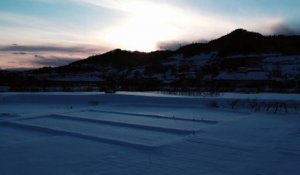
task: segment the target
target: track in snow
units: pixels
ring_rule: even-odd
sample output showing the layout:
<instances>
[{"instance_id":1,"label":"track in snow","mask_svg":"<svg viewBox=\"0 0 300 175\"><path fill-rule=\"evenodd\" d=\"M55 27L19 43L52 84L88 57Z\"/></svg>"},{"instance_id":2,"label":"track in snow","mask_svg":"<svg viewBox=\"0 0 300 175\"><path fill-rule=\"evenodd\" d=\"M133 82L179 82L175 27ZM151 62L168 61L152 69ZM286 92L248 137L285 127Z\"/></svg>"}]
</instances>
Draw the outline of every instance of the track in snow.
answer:
<instances>
[{"instance_id":1,"label":"track in snow","mask_svg":"<svg viewBox=\"0 0 300 175\"><path fill-rule=\"evenodd\" d=\"M46 133L66 135L112 144L129 146L141 148L157 148L183 139L187 136L194 134L201 131L201 128L205 128L207 126L211 126L212 123L200 122L196 120L185 120L163 117L159 117L137 114L131 115L128 113L101 112L90 111L88 112L76 112L69 116L63 115L51 115L27 118L16 120L12 122L7 122L13 129L26 128L27 130L31 130L35 133Z\"/></svg>"}]
</instances>

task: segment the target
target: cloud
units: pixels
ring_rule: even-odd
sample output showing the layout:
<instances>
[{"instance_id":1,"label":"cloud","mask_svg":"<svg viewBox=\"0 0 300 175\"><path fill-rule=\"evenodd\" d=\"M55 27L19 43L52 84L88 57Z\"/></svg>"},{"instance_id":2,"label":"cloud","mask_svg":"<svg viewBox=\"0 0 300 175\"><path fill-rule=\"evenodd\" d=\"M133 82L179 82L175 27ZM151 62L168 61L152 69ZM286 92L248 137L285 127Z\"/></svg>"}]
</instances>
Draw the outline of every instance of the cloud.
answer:
<instances>
[{"instance_id":1,"label":"cloud","mask_svg":"<svg viewBox=\"0 0 300 175\"><path fill-rule=\"evenodd\" d=\"M0 46L0 58L6 58L4 59L0 59L0 68L36 68L48 66L60 66L65 65L77 60L84 59L92 55L98 54L102 53L100 48L94 46L86 45L67 46L51 45L24 45L12 44L14 45Z\"/></svg>"},{"instance_id":2,"label":"cloud","mask_svg":"<svg viewBox=\"0 0 300 175\"><path fill-rule=\"evenodd\" d=\"M98 1L94 0L79 0L82 2L120 11L125 16L113 25L107 27L101 31L104 37L102 38L105 42L120 48L131 50L151 51L157 49L158 42L161 42L174 40L191 40L210 39L217 35L219 36L235 28L235 23L225 19L221 16L204 14L200 11L194 11L188 8L180 7L173 3L166 3L167 1L132 0L117 0L113 1L103 0Z\"/></svg>"},{"instance_id":3,"label":"cloud","mask_svg":"<svg viewBox=\"0 0 300 175\"><path fill-rule=\"evenodd\" d=\"M169 4L173 4L177 2L176 0L73 0L73 1L81 3L89 4L95 6L116 10L117 10L130 13L134 13L137 11L143 11L145 6L146 7L150 9L155 8L156 8L157 5L164 7L168 6L172 6ZM143 8L142 9L138 8L140 7L143 6ZM155 12L155 9L153 9L153 12Z\"/></svg>"},{"instance_id":4,"label":"cloud","mask_svg":"<svg viewBox=\"0 0 300 175\"><path fill-rule=\"evenodd\" d=\"M107 48L112 49L112 47L101 42L102 35L100 30L103 26L96 20L90 23L86 23L81 20L64 20L65 16L61 19L49 18L49 17L26 14L11 12L0 12L0 37L1 39L0 44L4 45L8 43L17 43L21 42L27 44L31 44L52 43L60 43L72 45L80 44L85 45L97 45L102 44L98 47L106 48L107 52L109 50ZM73 17L67 16L67 18L80 18L80 14L73 14ZM98 16L92 16L96 18ZM90 19L86 20L90 22Z\"/></svg>"},{"instance_id":5,"label":"cloud","mask_svg":"<svg viewBox=\"0 0 300 175\"><path fill-rule=\"evenodd\" d=\"M265 14L256 14L252 11L245 9L232 12L229 15L219 11L212 13L212 11L205 9L205 3L203 6L191 7L194 3L181 0L68 0L65 2L71 9L75 7L81 10L80 13L75 13L71 10L61 14L63 18L59 18L55 15L51 16L42 15L24 14L16 13L0 12L0 44L15 43L22 43L26 45L11 47L1 48L15 52L32 52L36 51L45 52L66 52L70 53L85 52L89 52L84 45L83 47L77 47L78 44L89 45L101 45L96 49L98 53L117 48L132 50L149 51L166 48L174 49L177 45L205 40L209 40L217 38L237 28L244 28L248 30L261 32L264 34L273 32L273 28L269 27L277 23L278 17L269 16ZM57 0L29 0L44 3L51 3L61 8L61 1ZM286 33L291 33L293 32L282 28L278 31ZM55 43L61 43L67 45L76 45L74 46L63 46L55 45ZM48 45L38 46L42 43L53 43Z\"/></svg>"},{"instance_id":6,"label":"cloud","mask_svg":"<svg viewBox=\"0 0 300 175\"><path fill-rule=\"evenodd\" d=\"M278 24L272 27L274 28L270 29L272 30L273 34L278 35L299 35L300 33L300 28L291 27L291 26L285 23L280 23Z\"/></svg>"},{"instance_id":7,"label":"cloud","mask_svg":"<svg viewBox=\"0 0 300 175\"><path fill-rule=\"evenodd\" d=\"M11 54L18 55L26 55L28 53L24 52L14 52Z\"/></svg>"},{"instance_id":8,"label":"cloud","mask_svg":"<svg viewBox=\"0 0 300 175\"><path fill-rule=\"evenodd\" d=\"M97 51L98 50L102 50L99 46L99 48L94 47L96 46L83 46L85 45L77 46L68 46L70 47L64 46L46 45L38 45L40 46L32 45L20 45L15 44L11 45L5 46L0 47L0 51L13 51L17 54L23 53L24 55L24 52L66 52L70 53L77 52L82 52L86 53L90 52L92 53Z\"/></svg>"},{"instance_id":9,"label":"cloud","mask_svg":"<svg viewBox=\"0 0 300 175\"><path fill-rule=\"evenodd\" d=\"M31 64L36 65L40 67L46 67L50 66L53 67L66 65L70 63L78 60L79 59L69 58L53 56L48 57L41 55L34 55L34 58L36 59L31 60Z\"/></svg>"},{"instance_id":10,"label":"cloud","mask_svg":"<svg viewBox=\"0 0 300 175\"><path fill-rule=\"evenodd\" d=\"M49 23L49 22L40 18L34 16L23 14L14 13L6 12L0 12L0 22L2 22L6 24L7 25L11 26L20 25L28 27L41 28L45 28L42 26L48 25ZM42 24L44 25L37 26L34 24Z\"/></svg>"},{"instance_id":11,"label":"cloud","mask_svg":"<svg viewBox=\"0 0 300 175\"><path fill-rule=\"evenodd\" d=\"M190 42L183 41L179 42L181 41L171 41L167 42L159 42L157 45L157 47L161 50L176 50L185 45L190 44Z\"/></svg>"},{"instance_id":12,"label":"cloud","mask_svg":"<svg viewBox=\"0 0 300 175\"><path fill-rule=\"evenodd\" d=\"M172 49L176 48L179 43L169 41L185 41L189 43L204 40L209 40L217 38L238 28L244 28L246 29L265 33L263 26L271 26L279 20L275 15L275 17L261 14L259 16L253 15L239 11L237 15L225 15L222 13L211 13L206 10L199 7L196 8L184 5L180 5L179 1L157 0L75 0L78 2L90 5L94 7L107 8L123 15L118 21L111 25L106 26L101 32L103 34L102 41L116 47L131 50L152 51L158 49Z\"/></svg>"},{"instance_id":13,"label":"cloud","mask_svg":"<svg viewBox=\"0 0 300 175\"><path fill-rule=\"evenodd\" d=\"M79 3L83 3L92 5L93 6L97 6L99 7L111 9L123 11L127 11L127 10L126 6L130 6L132 4L140 1L141 2L145 2L145 0L72 0Z\"/></svg>"},{"instance_id":14,"label":"cloud","mask_svg":"<svg viewBox=\"0 0 300 175\"><path fill-rule=\"evenodd\" d=\"M256 26L257 27L250 28L251 31L255 31L260 33L264 35L300 35L300 27L294 24L294 25L291 24L287 22L288 21L284 18L271 18L263 20L267 22L263 23L259 23L261 24Z\"/></svg>"}]
</instances>

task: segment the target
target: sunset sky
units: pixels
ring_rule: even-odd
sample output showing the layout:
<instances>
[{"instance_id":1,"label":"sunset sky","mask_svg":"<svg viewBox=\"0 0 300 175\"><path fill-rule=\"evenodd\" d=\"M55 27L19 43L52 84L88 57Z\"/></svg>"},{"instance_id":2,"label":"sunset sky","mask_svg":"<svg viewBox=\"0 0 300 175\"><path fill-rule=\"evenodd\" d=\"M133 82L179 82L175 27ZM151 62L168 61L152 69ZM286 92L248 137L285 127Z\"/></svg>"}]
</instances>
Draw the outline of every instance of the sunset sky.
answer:
<instances>
[{"instance_id":1,"label":"sunset sky","mask_svg":"<svg viewBox=\"0 0 300 175\"><path fill-rule=\"evenodd\" d=\"M277 34L298 34L300 27L300 0L295 0L0 0L0 68L22 68L63 65L75 60L84 58L88 56L105 52L117 48L129 50L150 51L161 49L172 49L182 44L194 42L201 42L216 38L228 33L237 28L242 28L268 35Z\"/></svg>"}]
</instances>

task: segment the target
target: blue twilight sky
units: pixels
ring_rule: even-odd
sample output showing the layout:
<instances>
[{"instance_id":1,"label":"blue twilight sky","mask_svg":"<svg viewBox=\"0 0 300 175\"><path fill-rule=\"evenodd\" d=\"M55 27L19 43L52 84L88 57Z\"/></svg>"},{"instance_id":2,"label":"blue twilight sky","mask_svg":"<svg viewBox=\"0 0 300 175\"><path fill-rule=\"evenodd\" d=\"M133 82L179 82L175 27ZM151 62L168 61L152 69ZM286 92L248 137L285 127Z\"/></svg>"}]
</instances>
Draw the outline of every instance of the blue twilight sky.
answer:
<instances>
[{"instance_id":1,"label":"blue twilight sky","mask_svg":"<svg viewBox=\"0 0 300 175\"><path fill-rule=\"evenodd\" d=\"M213 39L230 32L237 28L242 28L268 35L275 34L298 34L300 26L300 1L296 0L0 0L0 68L55 66L65 64L71 61L84 58L90 55L104 52L116 48L131 50L150 51L158 49L167 49L181 44Z\"/></svg>"}]
</instances>

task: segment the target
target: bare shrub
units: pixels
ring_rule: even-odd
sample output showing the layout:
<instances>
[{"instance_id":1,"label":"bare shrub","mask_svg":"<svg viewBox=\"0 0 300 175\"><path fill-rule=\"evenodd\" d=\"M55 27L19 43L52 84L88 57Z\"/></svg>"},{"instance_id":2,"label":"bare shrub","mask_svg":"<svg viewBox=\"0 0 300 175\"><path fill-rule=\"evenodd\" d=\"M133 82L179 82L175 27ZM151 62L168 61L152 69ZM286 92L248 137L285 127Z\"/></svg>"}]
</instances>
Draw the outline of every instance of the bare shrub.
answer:
<instances>
[{"instance_id":1,"label":"bare shrub","mask_svg":"<svg viewBox=\"0 0 300 175\"><path fill-rule=\"evenodd\" d=\"M243 100L235 99L228 102L228 107L230 107L232 109L237 109L241 108L248 109L255 112L262 111L271 112L276 114L277 113L286 113L293 112L298 113L298 112L300 108L300 104L295 101L261 101L256 99L252 100ZM208 105L211 107L216 106L216 102L212 102Z\"/></svg>"}]
</instances>

